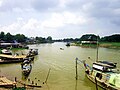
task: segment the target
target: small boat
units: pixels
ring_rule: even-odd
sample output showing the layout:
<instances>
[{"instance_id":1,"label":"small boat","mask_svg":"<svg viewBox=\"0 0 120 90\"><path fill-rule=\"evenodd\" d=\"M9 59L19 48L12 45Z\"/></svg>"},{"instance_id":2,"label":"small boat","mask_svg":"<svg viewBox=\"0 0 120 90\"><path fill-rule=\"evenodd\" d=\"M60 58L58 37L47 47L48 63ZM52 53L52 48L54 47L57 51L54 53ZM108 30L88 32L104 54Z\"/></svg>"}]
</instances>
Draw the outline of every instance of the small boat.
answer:
<instances>
[{"instance_id":1,"label":"small boat","mask_svg":"<svg viewBox=\"0 0 120 90\"><path fill-rule=\"evenodd\" d=\"M22 65L31 63L34 59L34 57L26 57L28 58L24 58L23 62L20 64Z\"/></svg>"},{"instance_id":2,"label":"small boat","mask_svg":"<svg viewBox=\"0 0 120 90\"><path fill-rule=\"evenodd\" d=\"M60 48L60 50L64 50L64 48Z\"/></svg>"},{"instance_id":3,"label":"small boat","mask_svg":"<svg viewBox=\"0 0 120 90\"><path fill-rule=\"evenodd\" d=\"M70 43L67 43L66 46L70 46Z\"/></svg>"},{"instance_id":4,"label":"small boat","mask_svg":"<svg viewBox=\"0 0 120 90\"><path fill-rule=\"evenodd\" d=\"M28 55L26 56L34 56L38 55L38 49L30 49Z\"/></svg>"},{"instance_id":5,"label":"small boat","mask_svg":"<svg viewBox=\"0 0 120 90\"><path fill-rule=\"evenodd\" d=\"M28 76L31 71L32 67L31 63L26 63L21 65L22 69L22 71L23 75L27 76L27 74Z\"/></svg>"},{"instance_id":6,"label":"small boat","mask_svg":"<svg viewBox=\"0 0 120 90\"><path fill-rule=\"evenodd\" d=\"M8 55L12 55L12 52L11 51L7 49L4 49L0 51L2 52L0 53Z\"/></svg>"}]
</instances>

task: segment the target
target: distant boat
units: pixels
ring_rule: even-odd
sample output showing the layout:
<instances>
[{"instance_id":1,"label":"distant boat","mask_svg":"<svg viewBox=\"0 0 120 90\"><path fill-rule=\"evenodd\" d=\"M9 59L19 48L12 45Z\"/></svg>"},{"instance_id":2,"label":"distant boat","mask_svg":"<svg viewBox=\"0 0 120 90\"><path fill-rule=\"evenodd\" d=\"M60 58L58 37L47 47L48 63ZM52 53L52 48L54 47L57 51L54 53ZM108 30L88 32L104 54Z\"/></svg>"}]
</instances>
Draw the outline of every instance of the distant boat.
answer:
<instances>
[{"instance_id":1,"label":"distant boat","mask_svg":"<svg viewBox=\"0 0 120 90\"><path fill-rule=\"evenodd\" d=\"M60 48L60 50L65 50L62 48Z\"/></svg>"},{"instance_id":2,"label":"distant boat","mask_svg":"<svg viewBox=\"0 0 120 90\"><path fill-rule=\"evenodd\" d=\"M66 46L70 46L70 43L67 43Z\"/></svg>"}]
</instances>

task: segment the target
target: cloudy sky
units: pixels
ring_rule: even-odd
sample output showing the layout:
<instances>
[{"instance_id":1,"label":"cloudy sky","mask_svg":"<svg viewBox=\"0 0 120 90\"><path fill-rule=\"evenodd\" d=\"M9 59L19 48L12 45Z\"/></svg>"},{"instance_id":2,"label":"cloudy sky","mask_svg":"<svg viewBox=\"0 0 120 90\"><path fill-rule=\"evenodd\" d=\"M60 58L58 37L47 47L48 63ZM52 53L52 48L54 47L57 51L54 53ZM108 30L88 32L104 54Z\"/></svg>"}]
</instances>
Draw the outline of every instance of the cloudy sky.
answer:
<instances>
[{"instance_id":1,"label":"cloudy sky","mask_svg":"<svg viewBox=\"0 0 120 90\"><path fill-rule=\"evenodd\" d=\"M54 39L63 38L68 38L72 37L73 38L78 38L82 36L80 35L86 34L90 34L90 33L94 34L98 34L101 36L116 34L120 33L120 0L0 0L0 31L4 31L5 33L9 32L13 35L18 34L18 33L23 34L29 37L41 36L42 37L52 36Z\"/></svg>"}]
</instances>

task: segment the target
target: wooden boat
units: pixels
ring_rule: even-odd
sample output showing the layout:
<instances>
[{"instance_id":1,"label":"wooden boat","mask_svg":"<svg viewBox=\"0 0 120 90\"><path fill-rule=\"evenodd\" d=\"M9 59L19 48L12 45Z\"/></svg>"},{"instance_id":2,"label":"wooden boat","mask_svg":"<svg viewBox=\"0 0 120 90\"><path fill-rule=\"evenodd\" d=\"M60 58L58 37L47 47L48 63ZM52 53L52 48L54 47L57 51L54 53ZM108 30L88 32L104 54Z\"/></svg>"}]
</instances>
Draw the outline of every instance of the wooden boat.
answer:
<instances>
[{"instance_id":1,"label":"wooden boat","mask_svg":"<svg viewBox=\"0 0 120 90\"><path fill-rule=\"evenodd\" d=\"M26 59L26 55L12 55L0 54L0 64L5 63L12 63L23 62L24 60L25 57Z\"/></svg>"},{"instance_id":2,"label":"wooden boat","mask_svg":"<svg viewBox=\"0 0 120 90\"><path fill-rule=\"evenodd\" d=\"M27 74L28 76L31 71L32 67L31 63L23 63L25 64L21 64L22 70L23 75L27 76Z\"/></svg>"},{"instance_id":3,"label":"wooden boat","mask_svg":"<svg viewBox=\"0 0 120 90\"><path fill-rule=\"evenodd\" d=\"M0 76L0 87L6 87L10 88L15 86L15 82L12 81L3 76Z\"/></svg>"},{"instance_id":4,"label":"wooden boat","mask_svg":"<svg viewBox=\"0 0 120 90\"><path fill-rule=\"evenodd\" d=\"M60 48L60 50L64 50L64 48Z\"/></svg>"},{"instance_id":5,"label":"wooden boat","mask_svg":"<svg viewBox=\"0 0 120 90\"><path fill-rule=\"evenodd\" d=\"M92 82L106 90L120 90L120 72L117 70L116 63L114 63L106 61L98 61L93 63L92 67L91 67L87 64L86 64L84 60L83 62L85 69L85 74L89 80L93 81Z\"/></svg>"},{"instance_id":6,"label":"wooden boat","mask_svg":"<svg viewBox=\"0 0 120 90\"><path fill-rule=\"evenodd\" d=\"M38 55L38 49L30 49L28 54L26 55L29 56L34 56Z\"/></svg>"},{"instance_id":7,"label":"wooden boat","mask_svg":"<svg viewBox=\"0 0 120 90\"><path fill-rule=\"evenodd\" d=\"M4 49L0 51L2 52L0 53L8 55L12 55L12 52L11 51L7 49Z\"/></svg>"}]
</instances>

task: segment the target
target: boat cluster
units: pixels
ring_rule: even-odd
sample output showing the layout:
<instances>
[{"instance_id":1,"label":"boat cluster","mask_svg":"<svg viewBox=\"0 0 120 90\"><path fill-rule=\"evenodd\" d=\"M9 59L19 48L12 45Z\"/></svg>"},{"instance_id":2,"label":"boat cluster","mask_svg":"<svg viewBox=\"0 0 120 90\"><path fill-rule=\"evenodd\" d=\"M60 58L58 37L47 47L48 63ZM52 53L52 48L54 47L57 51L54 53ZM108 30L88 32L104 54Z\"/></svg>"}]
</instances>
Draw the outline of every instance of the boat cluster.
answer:
<instances>
[{"instance_id":1,"label":"boat cluster","mask_svg":"<svg viewBox=\"0 0 120 90\"><path fill-rule=\"evenodd\" d=\"M23 54L21 55L17 53L13 54L11 50L3 49L2 51L1 49L0 60L0 64L12 63L16 63L21 62L22 64L21 65L22 71L25 76L28 75L29 75L30 72L32 68L32 64L30 63L34 60L34 56L38 55L38 49L30 49L27 54Z\"/></svg>"}]
</instances>

